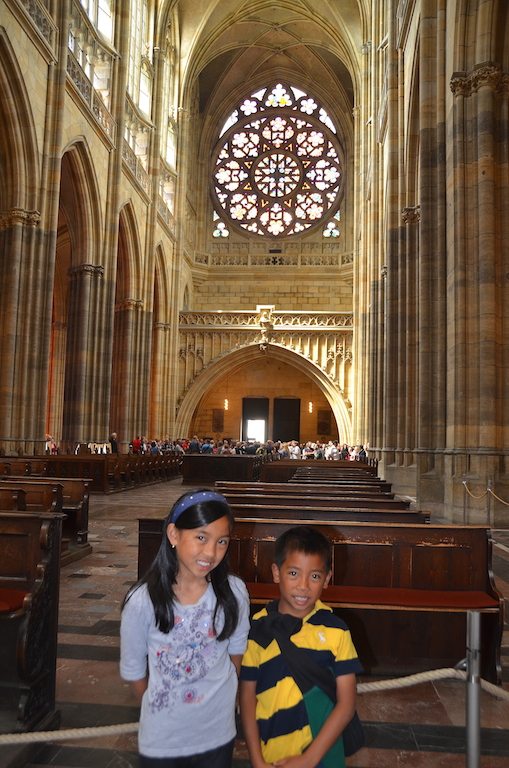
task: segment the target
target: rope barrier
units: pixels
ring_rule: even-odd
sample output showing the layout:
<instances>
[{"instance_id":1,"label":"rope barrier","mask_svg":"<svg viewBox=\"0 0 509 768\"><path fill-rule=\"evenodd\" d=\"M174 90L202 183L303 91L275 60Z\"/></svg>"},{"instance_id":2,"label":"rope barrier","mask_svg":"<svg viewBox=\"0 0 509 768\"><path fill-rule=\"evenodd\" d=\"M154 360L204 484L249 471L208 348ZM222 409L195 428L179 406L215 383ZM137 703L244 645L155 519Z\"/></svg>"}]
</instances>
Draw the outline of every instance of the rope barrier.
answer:
<instances>
[{"instance_id":1,"label":"rope barrier","mask_svg":"<svg viewBox=\"0 0 509 768\"><path fill-rule=\"evenodd\" d=\"M0 746L28 743L37 743L108 736L137 732L139 723L128 723L106 726L66 729L58 731L47 731L0 735ZM467 681L467 672L453 668L442 668L390 680L383 680L370 683L361 683L356 686L358 694L409 687L421 683L443 679L454 678L463 681ZM493 684L481 679L481 685L482 689L499 699L509 701L509 691L504 690Z\"/></svg>"},{"instance_id":2,"label":"rope barrier","mask_svg":"<svg viewBox=\"0 0 509 768\"><path fill-rule=\"evenodd\" d=\"M468 488L466 481L462 481L463 486L470 497L477 500L484 498L489 493L501 503L505 505L505 506L509 506L509 502L503 500L495 493L491 487L488 487L485 492L478 496L474 495Z\"/></svg>"},{"instance_id":3,"label":"rope barrier","mask_svg":"<svg viewBox=\"0 0 509 768\"><path fill-rule=\"evenodd\" d=\"M483 498L488 494L488 490L487 490L482 494L479 496L477 496L471 493L471 492L468 488L466 481L463 481L463 484L467 493L468 493L471 498L478 500Z\"/></svg>"},{"instance_id":4,"label":"rope barrier","mask_svg":"<svg viewBox=\"0 0 509 768\"><path fill-rule=\"evenodd\" d=\"M500 498L491 488L490 491L490 492L492 496L493 496L500 502L506 506L509 506L509 503Z\"/></svg>"}]
</instances>

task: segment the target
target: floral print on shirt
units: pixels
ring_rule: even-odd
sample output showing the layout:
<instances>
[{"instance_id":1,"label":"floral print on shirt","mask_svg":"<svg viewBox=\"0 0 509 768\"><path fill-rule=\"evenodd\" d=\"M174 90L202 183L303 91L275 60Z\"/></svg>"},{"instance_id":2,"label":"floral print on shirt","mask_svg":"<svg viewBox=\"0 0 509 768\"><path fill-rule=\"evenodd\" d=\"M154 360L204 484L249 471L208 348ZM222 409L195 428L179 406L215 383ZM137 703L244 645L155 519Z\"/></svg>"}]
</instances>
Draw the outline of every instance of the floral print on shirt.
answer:
<instances>
[{"instance_id":1,"label":"floral print on shirt","mask_svg":"<svg viewBox=\"0 0 509 768\"><path fill-rule=\"evenodd\" d=\"M215 664L220 653L212 623L213 613L209 608L204 607L194 610L187 615L175 616L174 628L169 635L170 644L158 646L156 666L162 678L162 687L153 693L149 705L153 712L165 709L171 711L177 700L187 704L199 703L203 698L200 689L199 681L206 676L209 669Z\"/></svg>"}]
</instances>

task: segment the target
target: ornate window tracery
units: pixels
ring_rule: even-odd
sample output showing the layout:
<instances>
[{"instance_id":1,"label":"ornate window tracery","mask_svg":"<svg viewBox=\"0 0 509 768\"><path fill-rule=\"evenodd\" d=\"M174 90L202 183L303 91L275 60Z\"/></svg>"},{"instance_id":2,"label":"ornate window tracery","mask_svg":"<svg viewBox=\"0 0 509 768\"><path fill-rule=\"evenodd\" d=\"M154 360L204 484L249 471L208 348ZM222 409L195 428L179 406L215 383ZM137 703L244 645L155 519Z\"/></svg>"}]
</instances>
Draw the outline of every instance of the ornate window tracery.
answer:
<instances>
[{"instance_id":1,"label":"ornate window tracery","mask_svg":"<svg viewBox=\"0 0 509 768\"><path fill-rule=\"evenodd\" d=\"M233 225L242 231L266 237L290 236L309 231L324 223L338 208L342 186L342 169L340 149L335 125L326 111L318 102L303 91L280 81L271 87L263 88L244 100L226 120L213 156L213 187L217 210Z\"/></svg>"}]
</instances>

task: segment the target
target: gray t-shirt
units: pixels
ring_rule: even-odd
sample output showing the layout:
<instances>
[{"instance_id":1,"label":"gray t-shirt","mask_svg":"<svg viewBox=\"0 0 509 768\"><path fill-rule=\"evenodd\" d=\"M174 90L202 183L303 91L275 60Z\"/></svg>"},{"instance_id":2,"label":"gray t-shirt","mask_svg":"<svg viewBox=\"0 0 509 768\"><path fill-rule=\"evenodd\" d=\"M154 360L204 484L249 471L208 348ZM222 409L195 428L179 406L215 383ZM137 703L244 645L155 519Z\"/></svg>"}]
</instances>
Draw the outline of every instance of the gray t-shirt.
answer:
<instances>
[{"instance_id":1,"label":"gray t-shirt","mask_svg":"<svg viewBox=\"0 0 509 768\"><path fill-rule=\"evenodd\" d=\"M239 604L239 622L233 635L225 641L218 642L212 628L212 621L216 598L211 584L197 603L192 605L175 604L175 626L169 634L163 634L156 626L153 606L146 585L141 586L131 596L123 610L121 626L121 653L120 670L122 678L127 681L141 680L148 673L148 687L142 699L138 740L140 753L149 757L172 757L199 754L226 744L235 737L234 705L237 687L237 675L229 655L242 655L246 649L249 629L249 597L244 583L237 577L229 576L230 584ZM219 611L217 622L217 635L222 630L223 618Z\"/></svg>"}]
</instances>

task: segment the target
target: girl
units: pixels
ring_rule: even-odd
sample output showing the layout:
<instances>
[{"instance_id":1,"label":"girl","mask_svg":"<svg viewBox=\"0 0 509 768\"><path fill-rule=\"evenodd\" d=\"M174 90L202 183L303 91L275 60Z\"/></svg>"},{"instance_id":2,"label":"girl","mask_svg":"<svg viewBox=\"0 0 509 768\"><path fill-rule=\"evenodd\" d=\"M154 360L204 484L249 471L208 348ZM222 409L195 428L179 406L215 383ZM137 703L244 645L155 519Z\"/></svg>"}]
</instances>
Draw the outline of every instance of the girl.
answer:
<instances>
[{"instance_id":1,"label":"girl","mask_svg":"<svg viewBox=\"0 0 509 768\"><path fill-rule=\"evenodd\" d=\"M233 522L232 512L225 498L214 491L198 489L187 492L175 503L164 524L162 542L158 553L148 572L128 593L124 602L121 626L121 676L127 681L141 704L139 735L140 768L186 768L192 764L193 768L230 768L235 734L234 709L237 686L237 674L246 645L249 628L249 599L246 587L240 579L229 574L227 553Z\"/></svg>"}]
</instances>

